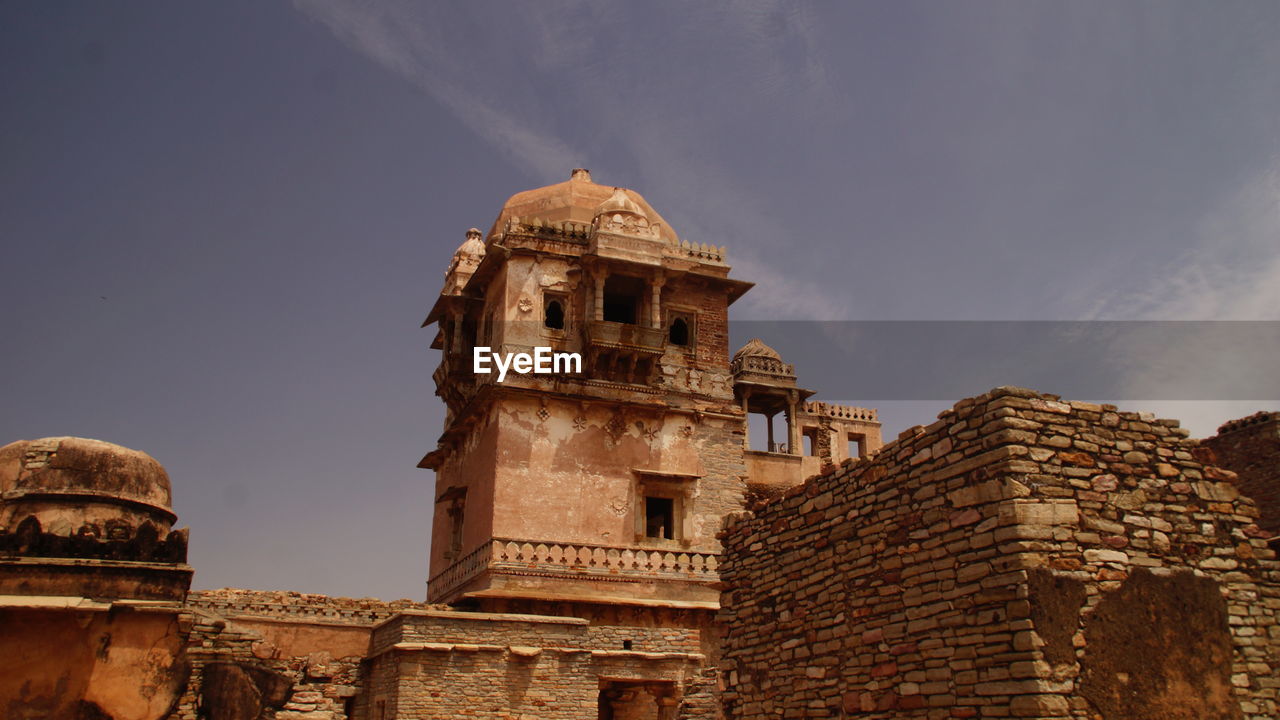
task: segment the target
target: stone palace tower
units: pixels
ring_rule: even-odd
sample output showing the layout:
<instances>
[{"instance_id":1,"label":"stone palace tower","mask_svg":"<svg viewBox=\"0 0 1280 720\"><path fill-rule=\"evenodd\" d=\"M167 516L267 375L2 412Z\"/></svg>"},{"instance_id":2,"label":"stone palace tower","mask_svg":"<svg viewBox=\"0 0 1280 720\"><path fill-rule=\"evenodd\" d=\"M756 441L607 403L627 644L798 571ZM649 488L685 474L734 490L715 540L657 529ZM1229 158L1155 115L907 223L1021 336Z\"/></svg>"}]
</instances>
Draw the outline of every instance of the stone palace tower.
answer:
<instances>
[{"instance_id":1,"label":"stone palace tower","mask_svg":"<svg viewBox=\"0 0 1280 720\"><path fill-rule=\"evenodd\" d=\"M432 377L447 407L446 430L419 466L437 471L428 599L483 610L617 618L620 614L637 622L708 628L718 604L716 534L725 515L740 508L753 487L788 486L847 456L846 435L866 454L881 442L874 411L807 402L810 392L797 388L793 369L758 339L730 357L727 308L752 286L730 277L724 249L683 240L637 192L593 183L589 171L578 169L566 182L517 194L507 201L487 235L471 229L448 269L444 288L424 324L438 327L432 347L441 350L441 363ZM582 355L580 373L484 375L473 372L473 347L488 347L495 353L531 352L539 346ZM787 442L772 442L758 453L748 450L747 412L787 417ZM800 456L807 435L810 457Z\"/></svg>"}]
</instances>

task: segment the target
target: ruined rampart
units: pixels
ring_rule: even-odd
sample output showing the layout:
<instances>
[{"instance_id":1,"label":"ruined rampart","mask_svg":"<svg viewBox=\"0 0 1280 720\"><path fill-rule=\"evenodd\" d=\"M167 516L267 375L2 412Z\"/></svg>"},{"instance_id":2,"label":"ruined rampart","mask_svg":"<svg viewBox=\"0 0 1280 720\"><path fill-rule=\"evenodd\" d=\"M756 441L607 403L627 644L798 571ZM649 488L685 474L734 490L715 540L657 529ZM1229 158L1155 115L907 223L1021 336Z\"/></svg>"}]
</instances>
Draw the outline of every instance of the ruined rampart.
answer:
<instances>
[{"instance_id":1,"label":"ruined rampart","mask_svg":"<svg viewBox=\"0 0 1280 720\"><path fill-rule=\"evenodd\" d=\"M190 608L210 611L228 617L240 616L270 618L285 620L309 620L372 626L403 610L421 610L444 607L409 600L383 601L376 598L351 598L285 591L264 591L228 588L214 590L190 591L185 602Z\"/></svg>"},{"instance_id":2,"label":"ruined rampart","mask_svg":"<svg viewBox=\"0 0 1280 720\"><path fill-rule=\"evenodd\" d=\"M1215 436L1204 441L1204 445L1213 451L1213 463L1238 473L1240 489L1257 502L1260 514L1259 526L1280 535L1280 412L1260 412L1223 424Z\"/></svg>"},{"instance_id":3,"label":"ruined rampart","mask_svg":"<svg viewBox=\"0 0 1280 720\"><path fill-rule=\"evenodd\" d=\"M430 610L402 612L377 627L365 666L365 684L356 709L357 717L490 718L530 717L571 720L595 716L604 702L614 718L699 718L709 717L709 708L695 711L694 705L710 693L701 676L704 660L696 631L667 628L596 626L581 618Z\"/></svg>"},{"instance_id":4,"label":"ruined rampart","mask_svg":"<svg viewBox=\"0 0 1280 720\"><path fill-rule=\"evenodd\" d=\"M725 523L722 597L724 708L729 719L800 717L935 718L1000 717L1143 719L1169 718L1273 718L1280 715L1276 700L1280 662L1280 573L1256 523L1257 507L1234 485L1235 474L1201 464L1202 449L1174 422L1012 388L1000 388L943 412L936 424L906 433L870 460L848 463Z\"/></svg>"}]
</instances>

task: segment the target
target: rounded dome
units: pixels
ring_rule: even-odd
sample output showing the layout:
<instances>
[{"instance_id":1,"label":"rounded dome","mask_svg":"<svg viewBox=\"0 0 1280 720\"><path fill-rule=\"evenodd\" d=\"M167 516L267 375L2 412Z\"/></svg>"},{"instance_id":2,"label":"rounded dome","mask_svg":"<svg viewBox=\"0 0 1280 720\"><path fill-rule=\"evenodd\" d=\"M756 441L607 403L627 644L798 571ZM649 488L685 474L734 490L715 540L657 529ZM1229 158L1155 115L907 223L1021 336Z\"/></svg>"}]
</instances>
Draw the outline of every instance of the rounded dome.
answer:
<instances>
[{"instance_id":1,"label":"rounded dome","mask_svg":"<svg viewBox=\"0 0 1280 720\"><path fill-rule=\"evenodd\" d=\"M481 240L481 232L476 228L470 228L466 234L466 238L455 252L455 257L462 255L473 257L483 257L486 251L485 245Z\"/></svg>"},{"instance_id":2,"label":"rounded dome","mask_svg":"<svg viewBox=\"0 0 1280 720\"><path fill-rule=\"evenodd\" d=\"M595 212L596 216L612 213L628 213L641 216L645 216L645 212L640 208L638 204L629 197L623 188L614 188L614 192L612 196L598 207Z\"/></svg>"},{"instance_id":3,"label":"rounded dome","mask_svg":"<svg viewBox=\"0 0 1280 720\"><path fill-rule=\"evenodd\" d=\"M29 441L18 441L0 448L0 491L5 499L37 493L46 496L64 495L91 501L95 496L106 499L130 501L154 507L172 516L170 480L164 468L153 458L145 453L99 440L74 437L51 437Z\"/></svg>"},{"instance_id":4,"label":"rounded dome","mask_svg":"<svg viewBox=\"0 0 1280 720\"><path fill-rule=\"evenodd\" d=\"M589 225L599 215L606 211L603 206L615 203L626 207L619 207L618 211L630 212L647 218L650 224L657 227L657 236L673 244L679 244L679 238L669 225L645 200L640 194L632 190L593 183L589 170L575 169L567 181L518 193L508 199L490 231L490 236L505 229L508 220L518 218L521 222L543 220L550 222L573 222Z\"/></svg>"},{"instance_id":5,"label":"rounded dome","mask_svg":"<svg viewBox=\"0 0 1280 720\"><path fill-rule=\"evenodd\" d=\"M764 357L774 360L781 361L781 357L778 352L770 347L758 338L753 338L734 354L733 360L737 360L744 357Z\"/></svg>"}]
</instances>

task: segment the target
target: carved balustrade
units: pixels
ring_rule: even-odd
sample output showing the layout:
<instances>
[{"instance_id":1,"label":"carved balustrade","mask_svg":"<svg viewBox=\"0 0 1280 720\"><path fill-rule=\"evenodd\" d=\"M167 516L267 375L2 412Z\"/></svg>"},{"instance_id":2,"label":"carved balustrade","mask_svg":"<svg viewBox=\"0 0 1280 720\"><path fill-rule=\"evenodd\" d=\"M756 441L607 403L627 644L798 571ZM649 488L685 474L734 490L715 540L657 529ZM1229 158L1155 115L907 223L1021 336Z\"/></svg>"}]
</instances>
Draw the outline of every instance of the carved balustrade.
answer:
<instances>
[{"instance_id":1,"label":"carved balustrade","mask_svg":"<svg viewBox=\"0 0 1280 720\"><path fill-rule=\"evenodd\" d=\"M612 348L620 348L656 354L661 354L665 348L665 331L659 328L651 328L633 324L604 321L588 322L588 338L591 345Z\"/></svg>"},{"instance_id":2,"label":"carved balustrade","mask_svg":"<svg viewBox=\"0 0 1280 720\"><path fill-rule=\"evenodd\" d=\"M718 556L714 553L662 548L641 548L575 543L540 542L494 537L430 579L428 586L428 599L432 602L440 601L450 593L485 572L533 573L546 576L625 578L717 582Z\"/></svg>"},{"instance_id":3,"label":"carved balustrade","mask_svg":"<svg viewBox=\"0 0 1280 720\"><path fill-rule=\"evenodd\" d=\"M787 378L794 380L795 376L794 365L769 357L748 355L736 358L731 362L731 371L735 376L748 373Z\"/></svg>"}]
</instances>

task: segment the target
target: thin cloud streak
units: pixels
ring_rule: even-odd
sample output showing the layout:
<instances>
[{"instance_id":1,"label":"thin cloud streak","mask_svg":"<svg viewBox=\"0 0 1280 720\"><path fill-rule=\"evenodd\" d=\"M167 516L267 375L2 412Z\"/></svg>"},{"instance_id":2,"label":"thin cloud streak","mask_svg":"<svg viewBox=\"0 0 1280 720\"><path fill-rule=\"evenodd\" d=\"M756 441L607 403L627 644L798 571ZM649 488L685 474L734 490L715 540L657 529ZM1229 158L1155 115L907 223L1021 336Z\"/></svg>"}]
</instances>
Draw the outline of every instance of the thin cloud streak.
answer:
<instances>
[{"instance_id":1,"label":"thin cloud streak","mask_svg":"<svg viewBox=\"0 0 1280 720\"><path fill-rule=\"evenodd\" d=\"M295 0L296 8L328 27L341 42L416 84L498 149L514 157L534 177L559 178L571 167L589 165L585 158L621 155L637 168L636 190L660 186L666 196L693 199L695 207L662 207L685 239L727 246L738 275L758 282L758 287L744 301L739 311L755 318L835 319L847 317L851 299L840 289L820 288L772 269L768 257L803 239L768 216L769 199L753 197L704 153L707 127L696 119L699 84L688 79L692 59L677 52L671 55L627 36L627 18L612 7L591 3L539 4L536 9L513 6L506 21L526 30L519 36L532 67L511 67L511 77L486 72L493 64L477 63L467 38L448 34L438 12L428 6L408 5L391 0L355 5L327 0ZM840 97L827 86L827 72L815 46L810 13L780 2L740 2L727 11L692 10L675 26L673 43L694 42L713 22L715 34L732 36L734 76L721 79L746 85L753 105L770 98L774 107L802 107L818 113ZM582 138L573 143L552 126L552 104L591 116ZM556 86L562 96L551 102L531 96L520 85ZM623 40L618 47L602 48L602 35ZM603 55L617 66L599 67ZM671 107L688 107L688 113L672 113ZM608 172L597 172L597 177L609 182Z\"/></svg>"},{"instance_id":2,"label":"thin cloud streak","mask_svg":"<svg viewBox=\"0 0 1280 720\"><path fill-rule=\"evenodd\" d=\"M392 2L352 4L319 0L294 0L297 8L327 26L339 40L421 87L494 145L514 157L522 167L533 174L545 174L557 169L571 166L581 158L567 144L539 132L516 120L520 114L508 114L469 89L467 54L462 48L450 51L455 39L443 34L445 24L432 22L430 6ZM415 15L415 10L428 16Z\"/></svg>"},{"instance_id":3,"label":"thin cloud streak","mask_svg":"<svg viewBox=\"0 0 1280 720\"><path fill-rule=\"evenodd\" d=\"M1156 278L1133 291L1107 293L1097 300L1090 314L1096 319L1239 320L1280 320L1280 161L1245 182L1203 216L1197 229L1199 244L1173 258ZM1151 400L1125 403L1167 417L1177 417L1196 437L1213 435L1220 423L1261 410L1280 408L1280 398L1251 401L1173 401ZM1144 397L1141 388L1152 386L1155 376L1165 381L1179 373L1190 380L1207 371L1202 365L1185 360L1200 354L1176 345L1156 348L1133 342L1120 352L1132 358L1149 358L1149 364L1124 362L1125 366L1147 368L1129 372L1123 383L1134 389L1130 397ZM1249 348L1223 347L1219 371L1229 371L1234 354L1251 352Z\"/></svg>"},{"instance_id":4,"label":"thin cloud streak","mask_svg":"<svg viewBox=\"0 0 1280 720\"><path fill-rule=\"evenodd\" d=\"M481 22L488 37L481 42L465 33L451 33L439 10L390 0L354 5L328 0L296 0L297 8L327 26L345 44L416 84L533 176L555 182L572 166L589 166L602 159L633 171L626 183L607 167L596 167L598 178L684 201L657 203L685 239L727 246L735 273L758 284L735 309L735 318L828 320L859 319L858 290L791 271L775 258L805 252L815 229L782 224L773 209L774 198L759 196L715 154L717 128L702 109L714 104L716 118L793 108L854 126L854 99L835 89L819 43L815 17L809 9L776 2L741 2L715 8L680 7L678 22L661 23L669 36L646 36L626 6L583 2L508 7ZM1280 319L1280 220L1278 171L1273 167L1254 178L1202 217L1195 231L1199 244L1173 255L1160 273L1132 278L1137 289L1112 292L1095 286L1048 312L1089 319ZM1027 10L999 32L988 66L1012 84L1040 53L1033 30L1060 20L1055 12ZM1141 77L1105 80L1130 50L1131 40L1118 28L1102 45L1105 57L1083 56L1086 95L1099 98L1130 89ZM1001 135L968 137L953 149L978 168L999 151ZM1146 54L1172 53L1177 45L1167 17L1141 29ZM725 58L697 54L705 36ZM1098 17L1071 16L1083 36ZM963 313L963 306L938 305L937 318ZM1166 373L1178 350L1166 347L1160 370ZM1211 404L1199 404L1196 425L1203 428ZM555 98L535 94L534 87L556 87ZM1045 309L1015 307L1010 312L1041 314ZM519 51L504 50L502 40L520 42ZM1151 354L1153 348L1133 347L1134 357ZM1138 373L1129 379L1135 388L1148 381ZM831 241L823 237L812 244L830 249ZM857 233L856 227L839 227L834 233Z\"/></svg>"}]
</instances>

